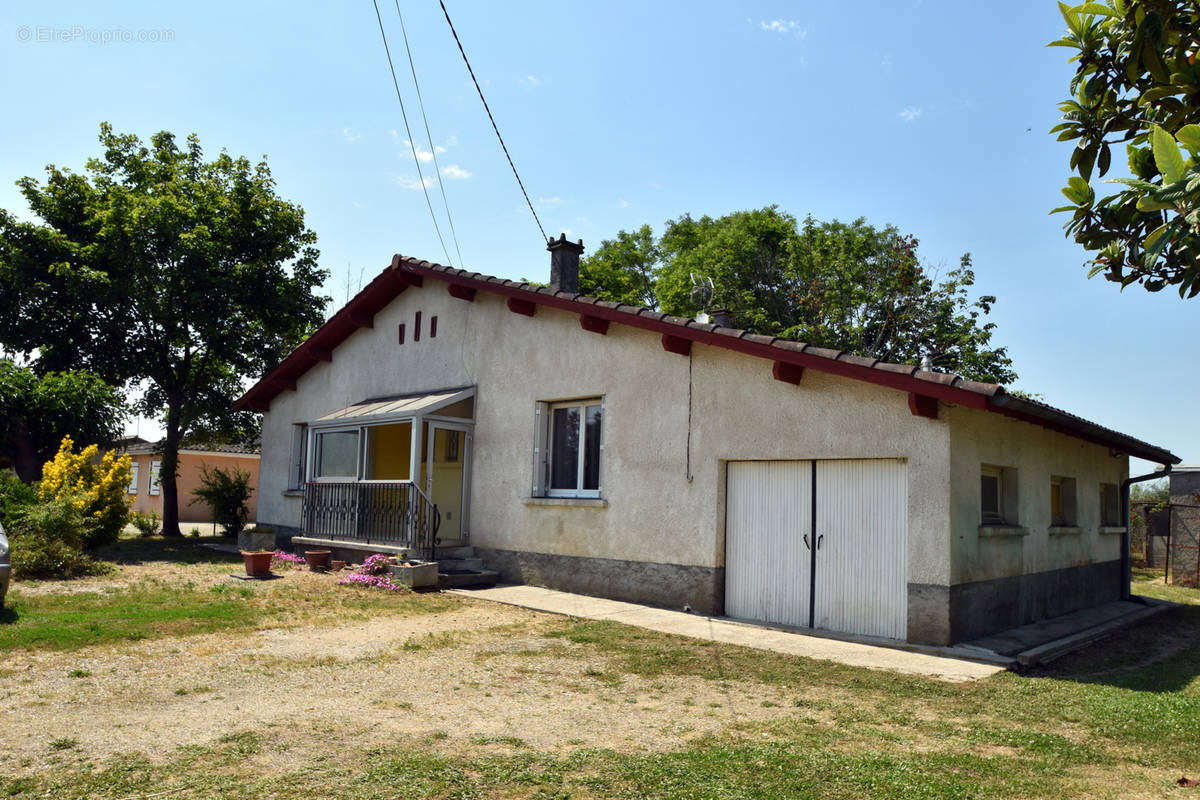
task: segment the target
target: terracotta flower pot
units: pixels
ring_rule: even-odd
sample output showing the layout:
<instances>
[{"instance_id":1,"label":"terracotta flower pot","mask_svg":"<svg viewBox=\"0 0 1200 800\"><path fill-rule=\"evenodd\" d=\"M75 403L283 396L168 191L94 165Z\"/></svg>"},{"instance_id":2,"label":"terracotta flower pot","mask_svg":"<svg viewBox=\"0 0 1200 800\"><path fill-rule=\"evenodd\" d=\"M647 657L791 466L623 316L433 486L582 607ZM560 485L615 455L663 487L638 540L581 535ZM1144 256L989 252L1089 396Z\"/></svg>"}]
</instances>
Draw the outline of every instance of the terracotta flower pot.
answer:
<instances>
[{"instance_id":1,"label":"terracotta flower pot","mask_svg":"<svg viewBox=\"0 0 1200 800\"><path fill-rule=\"evenodd\" d=\"M341 560L332 560L331 565L331 570L335 572L340 571L346 567L346 562Z\"/></svg>"},{"instance_id":2,"label":"terracotta flower pot","mask_svg":"<svg viewBox=\"0 0 1200 800\"><path fill-rule=\"evenodd\" d=\"M313 571L322 571L329 570L331 565L331 550L309 550L305 552L305 557L308 567Z\"/></svg>"},{"instance_id":3,"label":"terracotta flower pot","mask_svg":"<svg viewBox=\"0 0 1200 800\"><path fill-rule=\"evenodd\" d=\"M273 553L269 551L261 552L242 551L245 566L246 574L250 576L262 576L269 575Z\"/></svg>"}]
</instances>

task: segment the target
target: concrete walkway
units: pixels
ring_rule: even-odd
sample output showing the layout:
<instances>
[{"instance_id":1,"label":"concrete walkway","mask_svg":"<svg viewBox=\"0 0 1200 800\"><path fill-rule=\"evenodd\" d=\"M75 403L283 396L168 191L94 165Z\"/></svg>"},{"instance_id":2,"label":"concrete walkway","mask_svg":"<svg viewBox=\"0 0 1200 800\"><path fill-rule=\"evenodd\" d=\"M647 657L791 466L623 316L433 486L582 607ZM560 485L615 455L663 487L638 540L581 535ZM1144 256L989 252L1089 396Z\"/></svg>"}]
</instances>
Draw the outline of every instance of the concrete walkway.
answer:
<instances>
[{"instance_id":1,"label":"concrete walkway","mask_svg":"<svg viewBox=\"0 0 1200 800\"><path fill-rule=\"evenodd\" d=\"M751 624L557 591L533 586L513 585L473 590L451 590L455 594L500 602L540 611L596 620L610 620L655 631L861 667L926 676L953 682L977 680L1004 671L1004 667L945 656L916 652L858 642L827 638L767 628Z\"/></svg>"}]
</instances>

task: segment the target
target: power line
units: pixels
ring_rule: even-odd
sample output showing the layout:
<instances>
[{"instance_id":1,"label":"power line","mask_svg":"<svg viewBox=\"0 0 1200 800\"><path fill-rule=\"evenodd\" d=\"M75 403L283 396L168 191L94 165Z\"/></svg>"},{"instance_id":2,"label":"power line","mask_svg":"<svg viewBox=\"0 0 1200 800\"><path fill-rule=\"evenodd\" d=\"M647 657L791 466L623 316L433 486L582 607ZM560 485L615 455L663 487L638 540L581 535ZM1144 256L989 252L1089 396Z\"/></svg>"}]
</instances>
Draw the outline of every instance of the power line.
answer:
<instances>
[{"instance_id":1,"label":"power line","mask_svg":"<svg viewBox=\"0 0 1200 800\"><path fill-rule=\"evenodd\" d=\"M412 136L398 83L378 5L377 0L372 0L375 10L397 98L399 102L408 139L418 174L418 178L440 243L448 265L452 266L432 205L420 166L420 162L417 154L415 142ZM441 179L435 176L436 181Z\"/></svg>"},{"instance_id":2,"label":"power line","mask_svg":"<svg viewBox=\"0 0 1200 800\"><path fill-rule=\"evenodd\" d=\"M445 190L445 185L437 158L437 148L433 141L423 103L413 59L407 36L402 14L399 7L398 0L395 0L395 5L402 29L402 33L419 104L435 169L438 175L438 185L442 195L449 226L456 249L460 268L465 268L451 215Z\"/></svg>"},{"instance_id":3,"label":"power line","mask_svg":"<svg viewBox=\"0 0 1200 800\"><path fill-rule=\"evenodd\" d=\"M547 237L526 190L499 131L495 121L466 55L460 40L447 11L444 0L439 0L442 9L446 20L450 28L479 95L515 177L525 198L541 234L543 242L548 241Z\"/></svg>"}]
</instances>

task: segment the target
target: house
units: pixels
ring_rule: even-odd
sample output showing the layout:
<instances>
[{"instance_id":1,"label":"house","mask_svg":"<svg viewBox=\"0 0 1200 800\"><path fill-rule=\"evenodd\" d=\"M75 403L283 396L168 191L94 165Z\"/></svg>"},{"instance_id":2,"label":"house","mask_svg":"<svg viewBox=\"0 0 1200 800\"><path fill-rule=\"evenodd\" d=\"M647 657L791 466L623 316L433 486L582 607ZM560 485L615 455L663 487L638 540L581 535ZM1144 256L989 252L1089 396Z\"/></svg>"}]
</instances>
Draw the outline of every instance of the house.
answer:
<instances>
[{"instance_id":1,"label":"house","mask_svg":"<svg viewBox=\"0 0 1200 800\"><path fill-rule=\"evenodd\" d=\"M1164 464L1179 461L1170 452L995 386L577 295L579 242L551 239L551 285L541 288L396 255L382 273L239 400L238 407L264 413L259 521L293 535L295 545L373 549L468 546L505 580L750 620L941 645L956 642L1120 598L1128 592L1126 537L1118 500L1131 455Z\"/></svg>"},{"instance_id":2,"label":"house","mask_svg":"<svg viewBox=\"0 0 1200 800\"><path fill-rule=\"evenodd\" d=\"M212 515L208 506L196 499L195 491L201 484L203 468L220 468L230 471L236 468L250 475L250 486L254 489L247 503L252 521L256 516L260 458L258 450L252 446L232 444L208 445L181 445L178 452L179 464L177 481L179 522L212 522ZM131 510L140 513L154 512L163 515L163 501L160 488L161 443L151 443L139 438L118 441L118 447L132 457L131 476L127 494L131 501Z\"/></svg>"}]
</instances>

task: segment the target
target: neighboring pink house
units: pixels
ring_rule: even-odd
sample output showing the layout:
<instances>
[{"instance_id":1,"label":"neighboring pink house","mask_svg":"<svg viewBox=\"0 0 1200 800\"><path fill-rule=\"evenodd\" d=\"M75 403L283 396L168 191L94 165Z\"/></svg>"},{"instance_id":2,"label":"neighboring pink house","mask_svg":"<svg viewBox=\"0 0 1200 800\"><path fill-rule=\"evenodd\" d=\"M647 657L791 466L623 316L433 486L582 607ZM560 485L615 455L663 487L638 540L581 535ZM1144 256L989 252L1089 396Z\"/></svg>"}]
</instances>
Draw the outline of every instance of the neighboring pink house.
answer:
<instances>
[{"instance_id":1,"label":"neighboring pink house","mask_svg":"<svg viewBox=\"0 0 1200 800\"><path fill-rule=\"evenodd\" d=\"M211 522L209 507L201 502L192 503L196 498L194 492L200 485L203 467L231 470L236 468L251 475L250 486L254 489L248 502L251 521L257 518L257 493L260 455L257 449L241 445L195 445L179 447L179 471L177 481L179 496L179 522ZM163 503L159 480L159 472L162 457L159 444L135 440L127 441L122 449L132 457L132 470L130 484L127 490L133 511L143 513L152 511L163 514Z\"/></svg>"}]
</instances>

